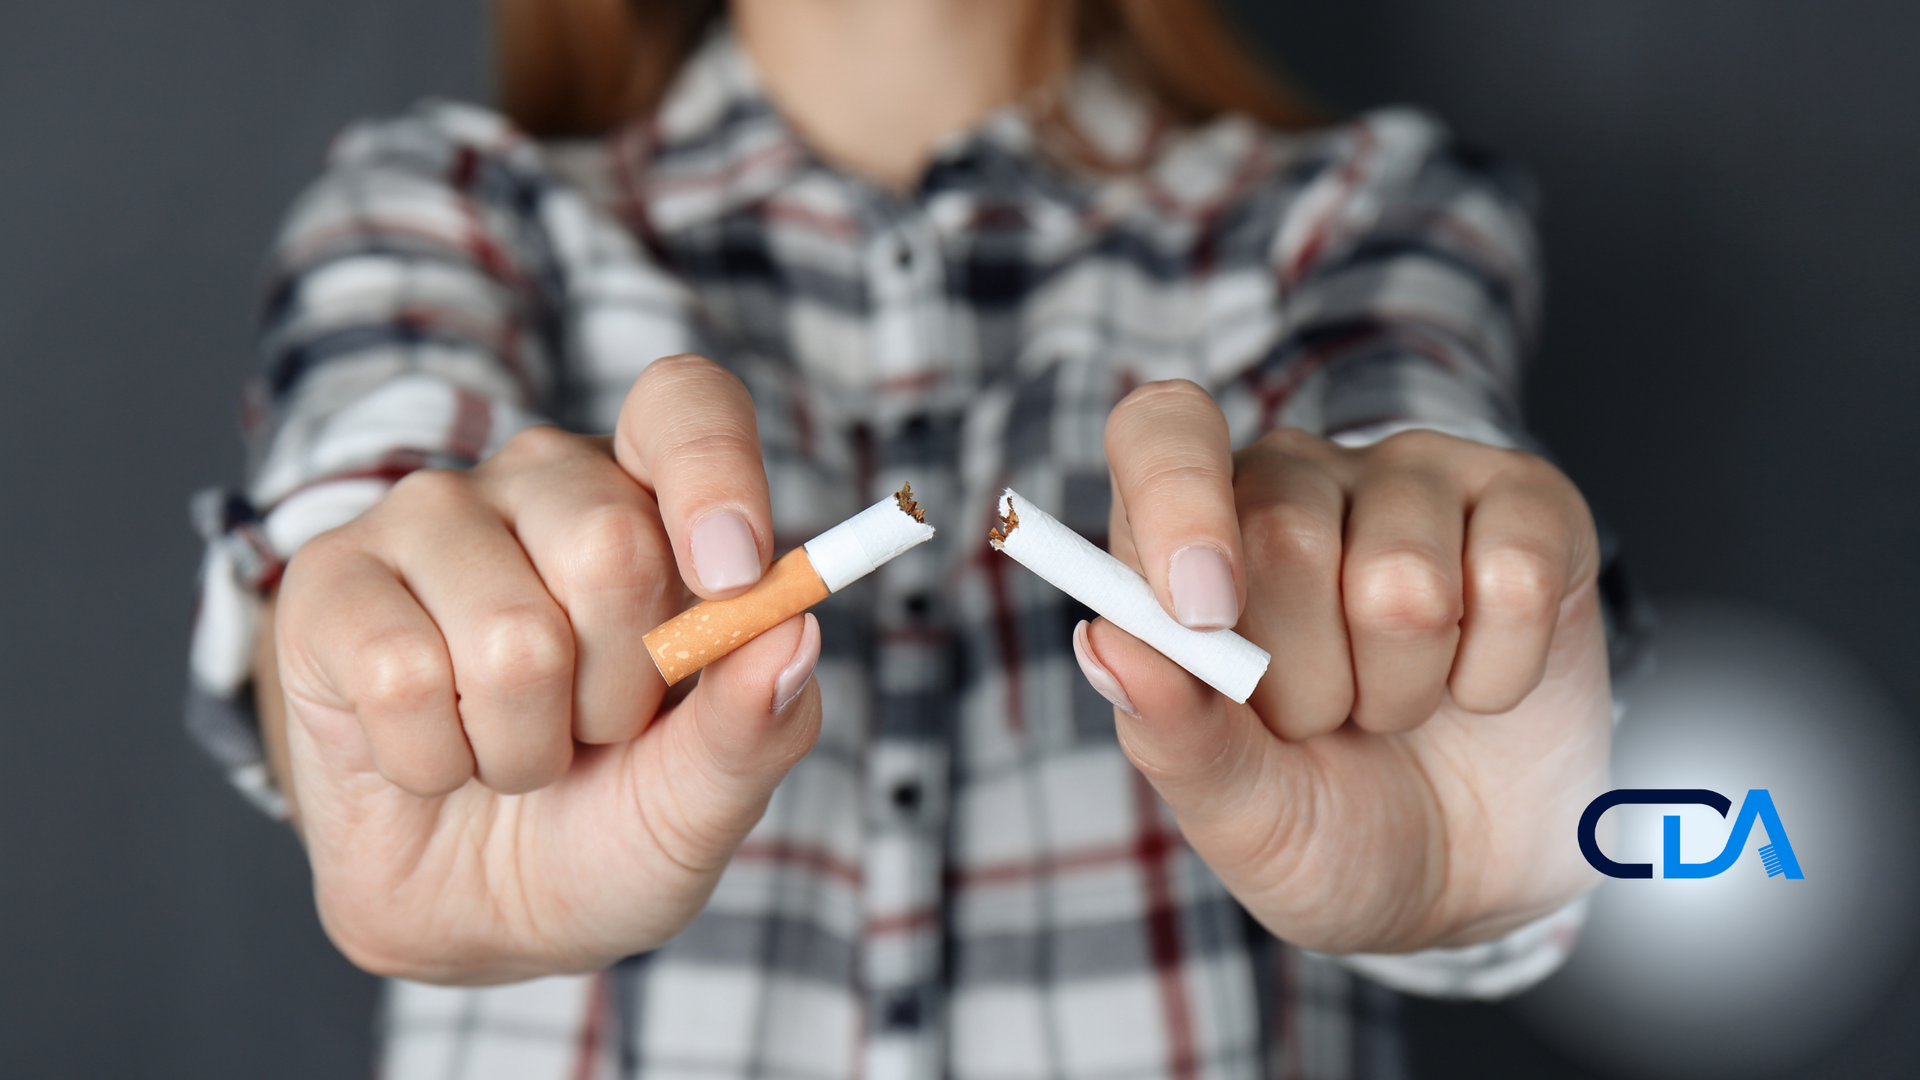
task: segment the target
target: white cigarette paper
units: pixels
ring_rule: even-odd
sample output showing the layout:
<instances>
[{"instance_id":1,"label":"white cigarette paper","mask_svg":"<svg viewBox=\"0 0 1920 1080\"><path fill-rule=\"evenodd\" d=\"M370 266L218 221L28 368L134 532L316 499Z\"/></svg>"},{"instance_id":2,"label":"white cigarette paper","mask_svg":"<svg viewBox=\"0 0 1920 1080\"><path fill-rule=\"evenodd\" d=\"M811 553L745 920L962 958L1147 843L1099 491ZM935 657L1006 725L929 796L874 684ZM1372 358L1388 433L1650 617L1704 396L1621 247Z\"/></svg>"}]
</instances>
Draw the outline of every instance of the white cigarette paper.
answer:
<instances>
[{"instance_id":1,"label":"white cigarette paper","mask_svg":"<svg viewBox=\"0 0 1920 1080\"><path fill-rule=\"evenodd\" d=\"M725 600L701 602L648 632L643 639L657 667L670 686L878 568L909 549L933 538L935 532L905 486L899 493L887 497L775 561L758 583L745 593Z\"/></svg>"},{"instance_id":2,"label":"white cigarette paper","mask_svg":"<svg viewBox=\"0 0 1920 1080\"><path fill-rule=\"evenodd\" d=\"M990 543L1045 580L1157 650L1235 702L1244 703L1268 667L1271 654L1229 630L1197 631L1181 625L1164 610L1146 579L1009 488L999 502L1001 525L990 534Z\"/></svg>"},{"instance_id":3,"label":"white cigarette paper","mask_svg":"<svg viewBox=\"0 0 1920 1080\"><path fill-rule=\"evenodd\" d=\"M917 508L910 498L910 486L900 494L887 496L853 517L827 530L804 544L808 559L830 592L836 592L913 547L932 539L936 530L916 516Z\"/></svg>"}]
</instances>

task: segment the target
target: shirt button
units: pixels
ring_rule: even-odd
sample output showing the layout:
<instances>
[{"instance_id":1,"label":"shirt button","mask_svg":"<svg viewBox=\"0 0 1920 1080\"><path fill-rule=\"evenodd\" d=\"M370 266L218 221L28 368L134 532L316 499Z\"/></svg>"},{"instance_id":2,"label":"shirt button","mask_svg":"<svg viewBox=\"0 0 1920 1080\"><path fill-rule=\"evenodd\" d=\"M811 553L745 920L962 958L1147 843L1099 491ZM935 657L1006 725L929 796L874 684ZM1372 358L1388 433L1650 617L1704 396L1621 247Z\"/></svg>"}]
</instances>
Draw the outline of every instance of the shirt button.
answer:
<instances>
[{"instance_id":1,"label":"shirt button","mask_svg":"<svg viewBox=\"0 0 1920 1080\"><path fill-rule=\"evenodd\" d=\"M912 1028L920 1025L921 1013L918 997L909 992L896 998L887 1005L884 1015L884 1025L889 1028Z\"/></svg>"},{"instance_id":2,"label":"shirt button","mask_svg":"<svg viewBox=\"0 0 1920 1080\"><path fill-rule=\"evenodd\" d=\"M932 604L930 597L925 593L913 593L905 598L903 602L905 609L909 615L917 619L926 617L931 610Z\"/></svg>"},{"instance_id":3,"label":"shirt button","mask_svg":"<svg viewBox=\"0 0 1920 1080\"><path fill-rule=\"evenodd\" d=\"M913 259L912 247L903 240L896 243L895 252L895 262L897 267L902 270L910 269Z\"/></svg>"},{"instance_id":4,"label":"shirt button","mask_svg":"<svg viewBox=\"0 0 1920 1080\"><path fill-rule=\"evenodd\" d=\"M919 783L912 781L903 781L896 784L890 792L890 798L893 805L901 814L910 816L917 810L921 800L921 789Z\"/></svg>"}]
</instances>

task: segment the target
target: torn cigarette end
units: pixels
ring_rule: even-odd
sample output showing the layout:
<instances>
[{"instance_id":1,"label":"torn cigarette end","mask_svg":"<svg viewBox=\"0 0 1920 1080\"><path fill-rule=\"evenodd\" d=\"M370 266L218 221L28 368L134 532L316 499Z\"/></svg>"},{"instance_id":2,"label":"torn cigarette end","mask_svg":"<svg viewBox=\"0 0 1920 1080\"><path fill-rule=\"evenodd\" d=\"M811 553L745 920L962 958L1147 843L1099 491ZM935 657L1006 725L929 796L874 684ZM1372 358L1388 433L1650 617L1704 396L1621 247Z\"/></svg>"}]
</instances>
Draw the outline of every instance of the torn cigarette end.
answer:
<instances>
[{"instance_id":1,"label":"torn cigarette end","mask_svg":"<svg viewBox=\"0 0 1920 1080\"><path fill-rule=\"evenodd\" d=\"M895 493L894 498L899 509L903 512L913 517L917 523L925 523L925 511L917 505L912 496L910 482L905 482L899 492Z\"/></svg>"},{"instance_id":2,"label":"torn cigarette end","mask_svg":"<svg viewBox=\"0 0 1920 1080\"><path fill-rule=\"evenodd\" d=\"M1019 524L1019 516L1010 501L1006 501L1004 508L997 518L997 525L989 530L988 539L991 546L997 550L1004 550L1004 543L1008 536Z\"/></svg>"},{"instance_id":3,"label":"torn cigarette end","mask_svg":"<svg viewBox=\"0 0 1920 1080\"><path fill-rule=\"evenodd\" d=\"M642 639L669 687L682 680L908 550L933 538L935 530L924 523L924 512L914 502L908 485L776 560L759 582L745 593L725 600L702 602L653 629Z\"/></svg>"},{"instance_id":4,"label":"torn cigarette end","mask_svg":"<svg viewBox=\"0 0 1920 1080\"><path fill-rule=\"evenodd\" d=\"M1271 654L1229 630L1195 631L1179 624L1161 605L1145 578L1009 488L1001 496L1000 525L989 532L989 543L1042 578L1149 645L1237 703L1245 703L1269 665Z\"/></svg>"}]
</instances>

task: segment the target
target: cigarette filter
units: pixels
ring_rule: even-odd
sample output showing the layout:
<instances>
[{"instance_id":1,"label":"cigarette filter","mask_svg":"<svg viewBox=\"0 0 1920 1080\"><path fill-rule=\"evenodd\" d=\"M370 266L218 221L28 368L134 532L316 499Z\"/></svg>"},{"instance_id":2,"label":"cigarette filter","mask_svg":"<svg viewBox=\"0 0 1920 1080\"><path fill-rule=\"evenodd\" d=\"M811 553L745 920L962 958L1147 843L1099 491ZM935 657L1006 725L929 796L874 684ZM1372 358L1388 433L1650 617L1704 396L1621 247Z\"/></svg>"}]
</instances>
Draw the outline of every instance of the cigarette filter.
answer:
<instances>
[{"instance_id":1,"label":"cigarette filter","mask_svg":"<svg viewBox=\"0 0 1920 1080\"><path fill-rule=\"evenodd\" d=\"M1270 654L1230 630L1196 631L1181 625L1162 608L1147 580L1109 553L1103 551L1009 488L1001 498L999 525L988 535L991 544L1047 581L1154 648L1237 703L1245 702L1269 665Z\"/></svg>"},{"instance_id":2,"label":"cigarette filter","mask_svg":"<svg viewBox=\"0 0 1920 1080\"><path fill-rule=\"evenodd\" d=\"M924 523L924 513L913 500L910 485L826 531L776 561L753 588L734 598L697 604L647 633L643 640L668 686L680 681L915 546L931 539L936 531Z\"/></svg>"}]
</instances>

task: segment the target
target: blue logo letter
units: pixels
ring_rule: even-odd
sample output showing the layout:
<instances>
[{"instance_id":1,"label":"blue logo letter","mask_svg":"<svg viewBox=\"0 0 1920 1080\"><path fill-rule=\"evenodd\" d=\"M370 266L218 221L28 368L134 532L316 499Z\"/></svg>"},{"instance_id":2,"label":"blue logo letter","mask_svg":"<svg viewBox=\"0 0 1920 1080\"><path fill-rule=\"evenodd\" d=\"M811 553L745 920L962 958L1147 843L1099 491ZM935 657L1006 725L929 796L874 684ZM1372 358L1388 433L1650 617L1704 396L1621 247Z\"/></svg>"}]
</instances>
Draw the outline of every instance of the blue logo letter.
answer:
<instances>
[{"instance_id":1,"label":"blue logo letter","mask_svg":"<svg viewBox=\"0 0 1920 1080\"><path fill-rule=\"evenodd\" d=\"M1740 855L1756 819L1765 827L1770 843L1760 848L1760 854L1769 877L1784 875L1789 879L1800 880L1804 876L1767 789L1751 789L1746 796L1723 851L1710 862L1695 864L1682 862L1680 856L1680 819L1676 816L1665 816L1663 838L1663 877L1696 879L1716 876L1730 868Z\"/></svg>"}]
</instances>

